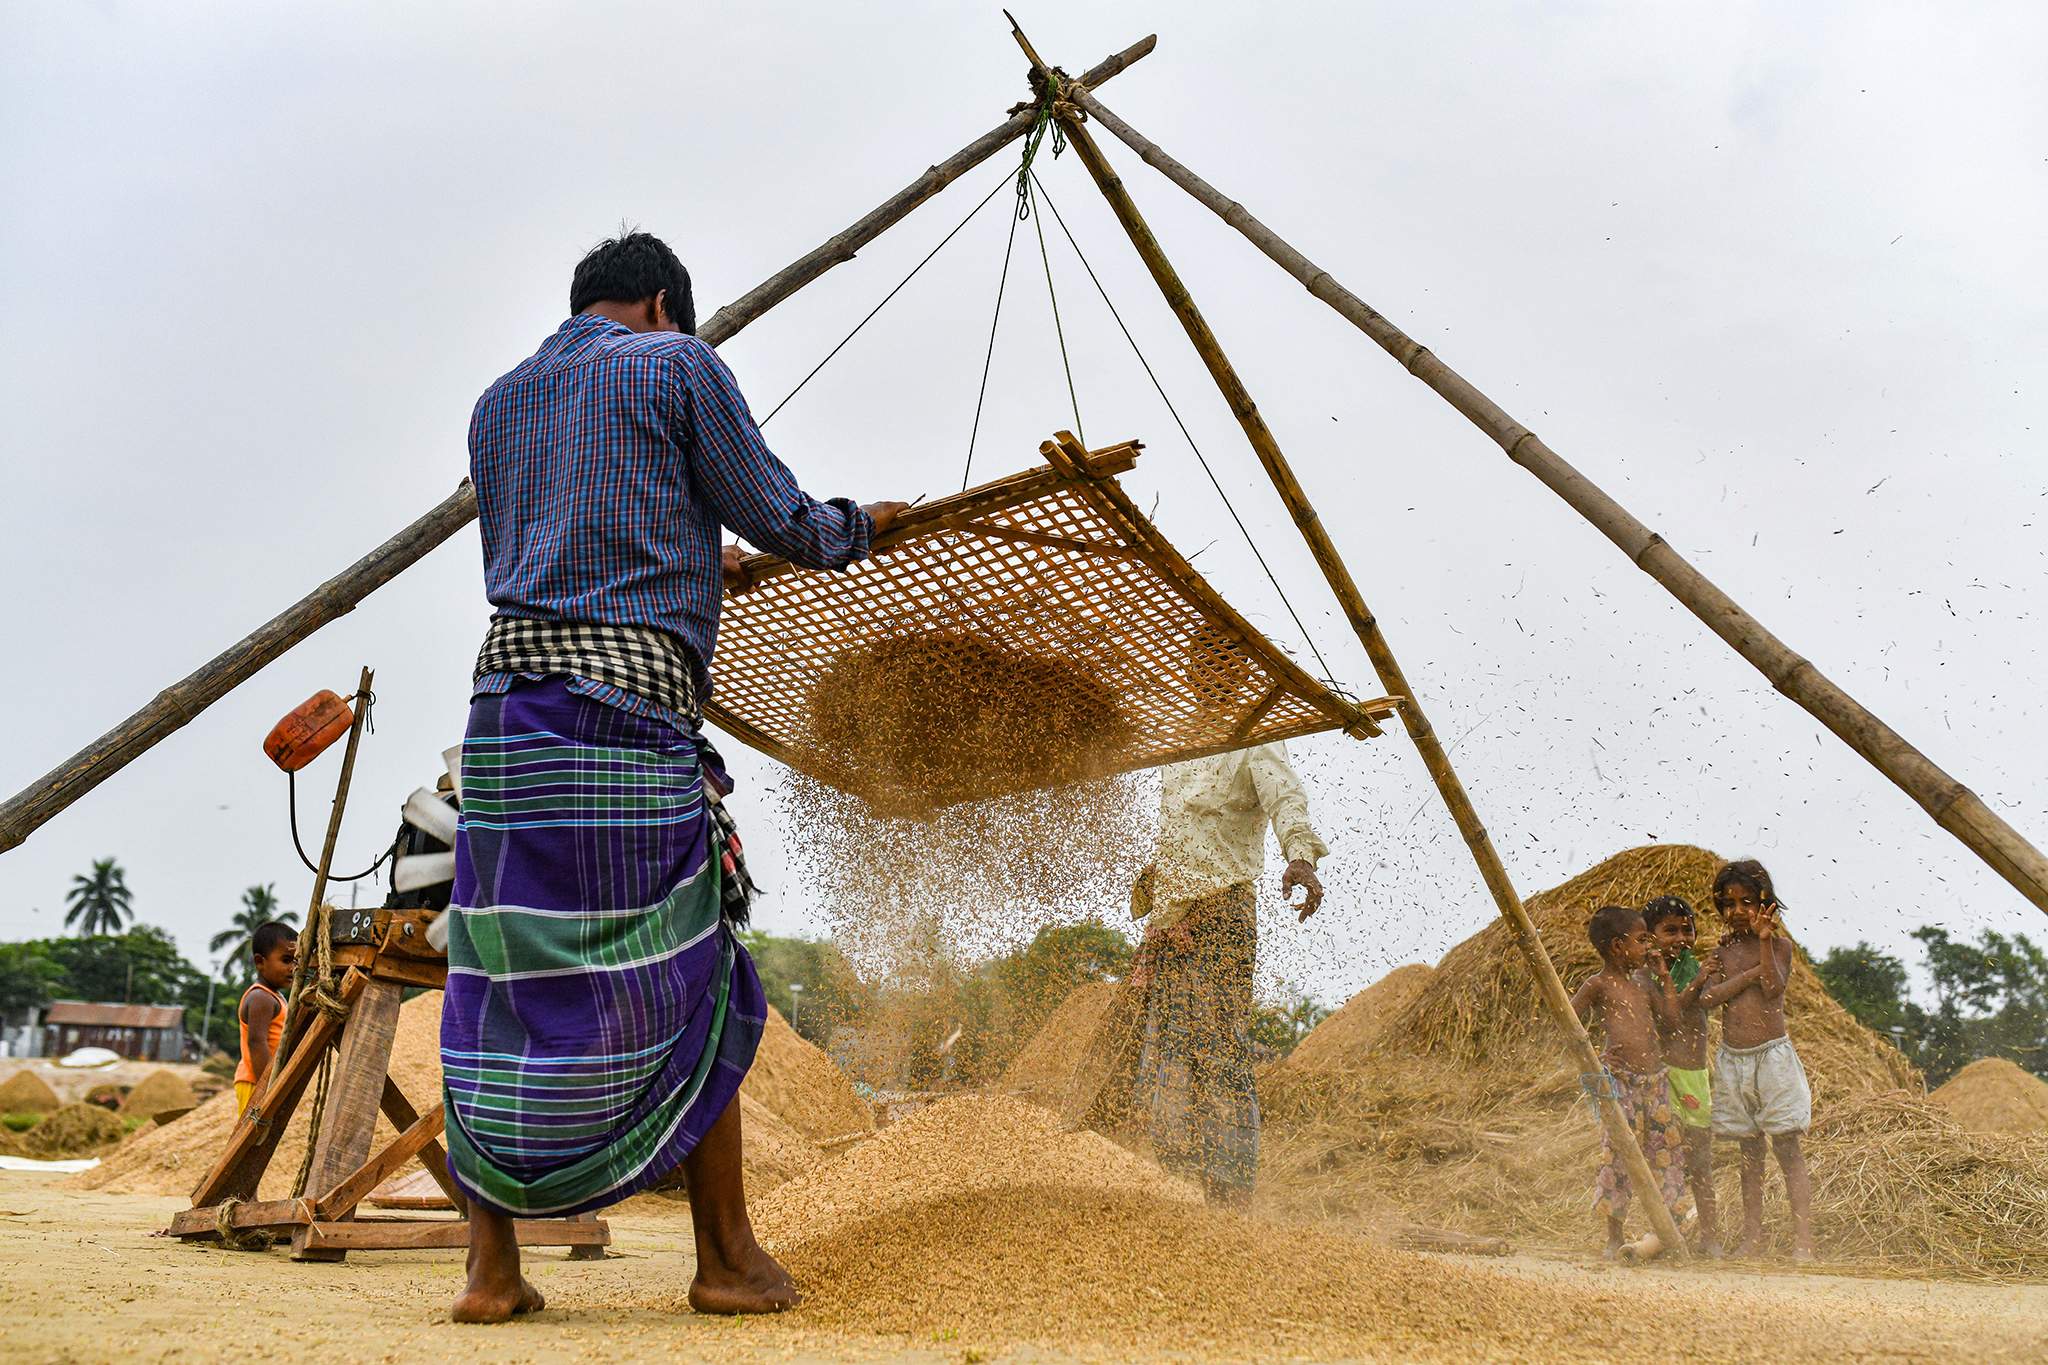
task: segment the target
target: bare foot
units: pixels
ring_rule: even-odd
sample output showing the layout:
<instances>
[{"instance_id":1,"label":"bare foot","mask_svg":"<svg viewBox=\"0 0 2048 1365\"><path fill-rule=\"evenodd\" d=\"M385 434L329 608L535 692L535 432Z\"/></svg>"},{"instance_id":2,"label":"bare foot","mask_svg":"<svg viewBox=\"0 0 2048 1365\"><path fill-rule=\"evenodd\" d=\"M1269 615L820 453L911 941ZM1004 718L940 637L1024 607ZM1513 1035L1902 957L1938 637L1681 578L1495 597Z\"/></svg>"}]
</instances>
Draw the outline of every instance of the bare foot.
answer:
<instances>
[{"instance_id":1,"label":"bare foot","mask_svg":"<svg viewBox=\"0 0 2048 1365\"><path fill-rule=\"evenodd\" d=\"M1806 1266L1816 1264L1817 1258L1815 1251L1809 1246L1799 1246L1794 1249L1791 1256L1792 1262L1796 1265Z\"/></svg>"},{"instance_id":2,"label":"bare foot","mask_svg":"<svg viewBox=\"0 0 2048 1365\"><path fill-rule=\"evenodd\" d=\"M1602 1249L1602 1259L1608 1261L1615 1261L1622 1253L1622 1248L1620 1244L1615 1242L1610 1242Z\"/></svg>"},{"instance_id":3,"label":"bare foot","mask_svg":"<svg viewBox=\"0 0 2048 1365\"><path fill-rule=\"evenodd\" d=\"M497 1323L507 1321L515 1316L540 1311L545 1305L544 1295L523 1276L518 1281L516 1288L470 1284L455 1299L451 1312L451 1320L458 1323Z\"/></svg>"},{"instance_id":4,"label":"bare foot","mask_svg":"<svg viewBox=\"0 0 2048 1365\"><path fill-rule=\"evenodd\" d=\"M1701 1242L1697 1253L1705 1259L1718 1261L1725 1258L1726 1253L1718 1238L1708 1238Z\"/></svg>"},{"instance_id":5,"label":"bare foot","mask_svg":"<svg viewBox=\"0 0 2048 1365\"><path fill-rule=\"evenodd\" d=\"M1763 1250L1762 1235L1760 1231L1753 1232L1745 1231L1732 1254L1737 1259L1754 1259L1760 1256Z\"/></svg>"},{"instance_id":6,"label":"bare foot","mask_svg":"<svg viewBox=\"0 0 2048 1365\"><path fill-rule=\"evenodd\" d=\"M701 1261L687 1295L691 1308L698 1313L732 1315L784 1312L800 1303L803 1296L786 1270L768 1253L756 1244L747 1263L736 1268Z\"/></svg>"}]
</instances>

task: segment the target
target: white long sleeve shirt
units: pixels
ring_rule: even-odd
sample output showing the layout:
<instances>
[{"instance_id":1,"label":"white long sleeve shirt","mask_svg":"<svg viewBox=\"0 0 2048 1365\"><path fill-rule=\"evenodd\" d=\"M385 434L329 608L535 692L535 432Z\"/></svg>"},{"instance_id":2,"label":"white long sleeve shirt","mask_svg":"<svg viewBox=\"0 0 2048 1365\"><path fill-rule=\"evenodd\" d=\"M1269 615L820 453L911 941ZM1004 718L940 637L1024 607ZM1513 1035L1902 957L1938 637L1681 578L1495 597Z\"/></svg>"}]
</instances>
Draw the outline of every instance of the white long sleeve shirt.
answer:
<instances>
[{"instance_id":1,"label":"white long sleeve shirt","mask_svg":"<svg viewBox=\"0 0 2048 1365\"><path fill-rule=\"evenodd\" d=\"M1164 767L1160 823L1151 890L1148 931L1157 932L1181 918L1187 903L1240 882L1255 882L1264 870L1264 831L1269 823L1285 858L1314 864L1329 851L1310 823L1306 793L1287 756L1284 743L1276 742Z\"/></svg>"}]
</instances>

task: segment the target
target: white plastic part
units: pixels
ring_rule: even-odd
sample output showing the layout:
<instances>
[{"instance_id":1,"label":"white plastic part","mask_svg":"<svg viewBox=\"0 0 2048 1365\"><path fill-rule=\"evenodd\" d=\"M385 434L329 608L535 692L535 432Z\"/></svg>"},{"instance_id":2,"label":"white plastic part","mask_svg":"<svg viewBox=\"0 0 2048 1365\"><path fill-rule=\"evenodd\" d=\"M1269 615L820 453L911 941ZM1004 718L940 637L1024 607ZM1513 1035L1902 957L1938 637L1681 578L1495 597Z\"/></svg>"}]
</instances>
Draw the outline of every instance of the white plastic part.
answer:
<instances>
[{"instance_id":1,"label":"white plastic part","mask_svg":"<svg viewBox=\"0 0 2048 1365\"><path fill-rule=\"evenodd\" d=\"M461 799L461 765L463 746L459 744L443 751L444 767L449 776L458 801Z\"/></svg>"},{"instance_id":2,"label":"white plastic part","mask_svg":"<svg viewBox=\"0 0 2048 1365\"><path fill-rule=\"evenodd\" d=\"M456 863L454 851L409 855L397 859L394 865L392 880L393 889L398 892L412 891L451 882L455 877Z\"/></svg>"},{"instance_id":3,"label":"white plastic part","mask_svg":"<svg viewBox=\"0 0 2048 1365\"><path fill-rule=\"evenodd\" d=\"M446 844L454 845L458 818L457 811L430 788L422 787L411 794L404 805L403 818L407 824Z\"/></svg>"},{"instance_id":4,"label":"white plastic part","mask_svg":"<svg viewBox=\"0 0 2048 1365\"><path fill-rule=\"evenodd\" d=\"M428 943L435 951L445 953L447 949L452 911L442 910L428 926L425 937Z\"/></svg>"}]
</instances>

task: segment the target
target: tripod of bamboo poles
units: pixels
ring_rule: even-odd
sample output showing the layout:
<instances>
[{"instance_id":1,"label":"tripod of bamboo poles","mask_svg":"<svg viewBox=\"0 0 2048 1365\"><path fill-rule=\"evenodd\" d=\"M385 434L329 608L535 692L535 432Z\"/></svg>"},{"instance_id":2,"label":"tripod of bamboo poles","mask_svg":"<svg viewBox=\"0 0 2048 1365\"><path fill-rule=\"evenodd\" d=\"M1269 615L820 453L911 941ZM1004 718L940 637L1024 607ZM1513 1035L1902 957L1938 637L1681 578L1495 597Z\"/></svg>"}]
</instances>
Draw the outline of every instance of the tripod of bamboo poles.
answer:
<instances>
[{"instance_id":1,"label":"tripod of bamboo poles","mask_svg":"<svg viewBox=\"0 0 2048 1365\"><path fill-rule=\"evenodd\" d=\"M98 739L0 805L0 855L19 845L33 832L316 631L354 609L366 597L451 537L478 515L474 492L466 478L452 493L397 534L157 696ZM704 320L696 335L716 347L835 266L844 263L927 200L1032 129L1036 106L1026 103L1015 108L1003 122L929 168L914 181L846 228ZM1157 35L1149 35L1089 69L1084 78L1091 88L1113 78L1154 51Z\"/></svg>"},{"instance_id":2,"label":"tripod of bamboo poles","mask_svg":"<svg viewBox=\"0 0 2048 1365\"><path fill-rule=\"evenodd\" d=\"M1463 377L1249 213L1097 101L1083 79L1062 89L1062 100L1107 129L1148 164L1224 220L1316 297L1364 333L1501 447L1510 461L1526 469L1605 536L1772 683L1840 738L2037 907L2048 913L2048 858L1976 795L1782 641L1639 519Z\"/></svg>"},{"instance_id":3,"label":"tripod of bamboo poles","mask_svg":"<svg viewBox=\"0 0 2048 1365\"><path fill-rule=\"evenodd\" d=\"M1034 84L1065 127L1069 141L1097 185L1231 409L1295 523L1368 656L1385 691L1398 701L1401 719L1473 857L1501 915L1514 934L1540 986L1544 1004L1565 1033L1583 1076L1601 1075L1599 1058L1502 862L1407 679L1335 545L1237 373L1118 176L1108 164L1066 92L1070 82L1049 68L1011 17L1013 35L1032 65ZM1682 1260L1689 1254L1671 1213L1657 1195L1658 1183L1611 1088L1603 1086L1592 1092L1607 1137L1621 1155L1656 1237L1669 1252Z\"/></svg>"}]
</instances>

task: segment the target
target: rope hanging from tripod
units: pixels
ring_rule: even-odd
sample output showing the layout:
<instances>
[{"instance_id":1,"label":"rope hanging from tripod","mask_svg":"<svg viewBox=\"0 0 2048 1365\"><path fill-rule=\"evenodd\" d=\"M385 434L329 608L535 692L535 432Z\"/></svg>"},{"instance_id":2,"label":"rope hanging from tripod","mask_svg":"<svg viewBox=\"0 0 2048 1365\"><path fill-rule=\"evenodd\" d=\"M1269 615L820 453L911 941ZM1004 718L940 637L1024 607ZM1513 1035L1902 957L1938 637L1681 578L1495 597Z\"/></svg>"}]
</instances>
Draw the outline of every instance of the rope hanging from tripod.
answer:
<instances>
[{"instance_id":1,"label":"rope hanging from tripod","mask_svg":"<svg viewBox=\"0 0 2048 1365\"><path fill-rule=\"evenodd\" d=\"M1222 502L1226 510L1323 672L1322 682L1336 690L1342 691L1308 629L1235 508L1229 497L1106 290L1066 223L1055 202L1034 174L1032 179L1052 210L1055 220L1128 343Z\"/></svg>"}]
</instances>

